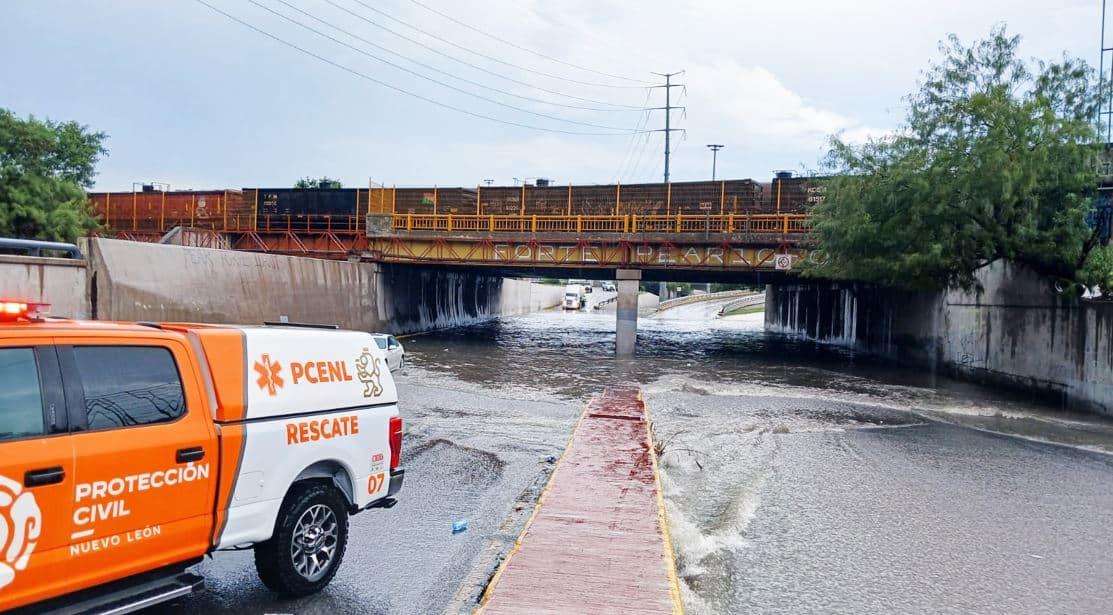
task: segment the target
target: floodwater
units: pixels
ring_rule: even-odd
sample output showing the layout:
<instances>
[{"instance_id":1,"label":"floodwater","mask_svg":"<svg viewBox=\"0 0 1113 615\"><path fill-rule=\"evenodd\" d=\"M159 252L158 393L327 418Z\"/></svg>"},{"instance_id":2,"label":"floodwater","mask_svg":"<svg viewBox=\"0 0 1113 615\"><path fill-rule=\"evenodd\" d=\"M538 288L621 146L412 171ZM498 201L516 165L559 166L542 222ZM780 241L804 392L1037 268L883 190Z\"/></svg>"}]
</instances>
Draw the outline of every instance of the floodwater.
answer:
<instances>
[{"instance_id":1,"label":"floodwater","mask_svg":"<svg viewBox=\"0 0 1113 615\"><path fill-rule=\"evenodd\" d=\"M1113 423L914 370L860 358L846 351L764 333L761 314L719 319L706 306L689 310L690 317L641 318L636 358L614 358L614 313L549 312L406 338L407 370L397 377L405 419L407 479L398 507L353 516L349 553L333 585L317 596L294 602L279 602L254 579L250 553L220 554L200 570L209 578L206 594L175 604L189 611L432 613L469 611L504 550L512 543L586 400L608 384L640 384L661 444L664 491L689 613L899 612L904 613L1108 613L1113 592ZM468 531L453 535L451 523L467 519Z\"/></svg>"},{"instance_id":2,"label":"floodwater","mask_svg":"<svg viewBox=\"0 0 1113 615\"><path fill-rule=\"evenodd\" d=\"M424 376L514 395L556 396L579 405L607 384L633 381L642 385L658 442L665 442L663 481L689 613L786 612L1018 613L1108 612L1113 599L1113 451L1113 423L1033 403L1028 399L938 377L929 371L895 367L835 349L763 332L761 314L716 320L705 306L689 310L693 318L641 318L637 358L623 361L613 356L613 316L588 313L545 313L409 339L406 346Z\"/></svg>"}]
</instances>

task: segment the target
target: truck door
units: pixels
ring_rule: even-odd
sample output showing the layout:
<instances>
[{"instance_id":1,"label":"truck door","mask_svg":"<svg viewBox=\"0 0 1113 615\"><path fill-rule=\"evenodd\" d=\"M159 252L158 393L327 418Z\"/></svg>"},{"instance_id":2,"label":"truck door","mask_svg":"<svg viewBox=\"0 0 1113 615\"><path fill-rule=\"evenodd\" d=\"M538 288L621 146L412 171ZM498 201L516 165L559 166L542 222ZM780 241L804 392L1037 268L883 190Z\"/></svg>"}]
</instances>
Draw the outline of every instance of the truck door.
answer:
<instances>
[{"instance_id":1,"label":"truck door","mask_svg":"<svg viewBox=\"0 0 1113 615\"><path fill-rule=\"evenodd\" d=\"M55 350L49 341L16 340L6 339L0 351L0 611L62 593L68 588L69 560L68 549L71 533L70 511L74 480L73 443L67 431L65 403Z\"/></svg>"},{"instance_id":2,"label":"truck door","mask_svg":"<svg viewBox=\"0 0 1113 615\"><path fill-rule=\"evenodd\" d=\"M212 425L198 379L199 374L186 348L173 340L127 339L107 344L92 340L60 340L59 355L64 379L77 385L66 390L79 399L70 400L75 462L72 544L74 576L83 587L199 557L207 551L211 535L217 455Z\"/></svg>"}]
</instances>

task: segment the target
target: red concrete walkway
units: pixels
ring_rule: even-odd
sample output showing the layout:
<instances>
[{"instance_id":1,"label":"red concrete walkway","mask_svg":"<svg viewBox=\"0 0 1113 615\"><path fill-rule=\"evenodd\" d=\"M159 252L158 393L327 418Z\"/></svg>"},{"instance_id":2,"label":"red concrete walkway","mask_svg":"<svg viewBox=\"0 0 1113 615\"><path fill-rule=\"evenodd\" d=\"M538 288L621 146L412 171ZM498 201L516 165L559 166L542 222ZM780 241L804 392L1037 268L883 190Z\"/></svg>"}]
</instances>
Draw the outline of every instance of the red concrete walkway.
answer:
<instances>
[{"instance_id":1,"label":"red concrete walkway","mask_svg":"<svg viewBox=\"0 0 1113 615\"><path fill-rule=\"evenodd\" d=\"M657 470L644 405L637 388L610 388L590 402L521 536L487 589L480 612L484 615L508 614L607 613L683 613Z\"/></svg>"}]
</instances>

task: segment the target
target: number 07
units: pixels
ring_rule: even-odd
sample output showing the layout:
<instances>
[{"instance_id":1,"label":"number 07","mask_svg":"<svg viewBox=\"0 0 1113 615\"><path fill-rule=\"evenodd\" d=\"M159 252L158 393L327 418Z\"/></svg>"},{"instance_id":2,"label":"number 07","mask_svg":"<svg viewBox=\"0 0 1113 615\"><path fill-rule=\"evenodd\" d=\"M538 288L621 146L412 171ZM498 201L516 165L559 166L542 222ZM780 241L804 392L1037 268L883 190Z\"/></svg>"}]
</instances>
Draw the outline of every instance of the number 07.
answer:
<instances>
[{"instance_id":1,"label":"number 07","mask_svg":"<svg viewBox=\"0 0 1113 615\"><path fill-rule=\"evenodd\" d=\"M385 473L378 473L369 477L368 484L368 493L373 494L379 491L383 487L385 480Z\"/></svg>"}]
</instances>

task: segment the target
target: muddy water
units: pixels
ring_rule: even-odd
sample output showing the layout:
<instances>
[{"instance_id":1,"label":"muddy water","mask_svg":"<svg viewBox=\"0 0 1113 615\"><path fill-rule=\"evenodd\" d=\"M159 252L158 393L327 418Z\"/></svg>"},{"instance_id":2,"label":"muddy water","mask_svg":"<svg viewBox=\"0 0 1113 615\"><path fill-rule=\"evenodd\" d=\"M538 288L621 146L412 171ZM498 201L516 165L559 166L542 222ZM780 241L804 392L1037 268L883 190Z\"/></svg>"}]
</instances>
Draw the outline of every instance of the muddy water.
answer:
<instances>
[{"instance_id":1,"label":"muddy water","mask_svg":"<svg viewBox=\"0 0 1113 615\"><path fill-rule=\"evenodd\" d=\"M641 319L637 359L613 358L613 314L547 313L406 339L412 369L399 380L405 386L466 392L465 400L491 396L492 416L471 412L459 423L424 409L430 432L466 424L477 446L523 448L535 456L559 445L569 425L567 412L610 383L631 381L642 385L663 453L663 478L687 606L691 613L782 612L995 612L1108 612L1113 600L1113 430L1111 423L1038 405L1024 398L947 380L927 371L897 368L840 351L763 333L760 315L709 320L697 310L692 319ZM535 402L558 404L549 417L531 418ZM454 405L444 399L443 413Z\"/></svg>"}]
</instances>

